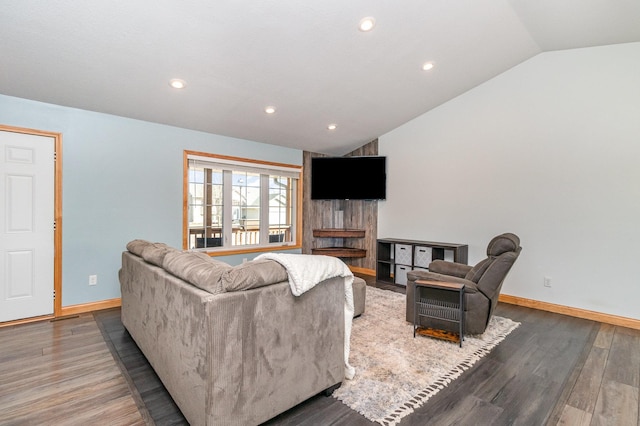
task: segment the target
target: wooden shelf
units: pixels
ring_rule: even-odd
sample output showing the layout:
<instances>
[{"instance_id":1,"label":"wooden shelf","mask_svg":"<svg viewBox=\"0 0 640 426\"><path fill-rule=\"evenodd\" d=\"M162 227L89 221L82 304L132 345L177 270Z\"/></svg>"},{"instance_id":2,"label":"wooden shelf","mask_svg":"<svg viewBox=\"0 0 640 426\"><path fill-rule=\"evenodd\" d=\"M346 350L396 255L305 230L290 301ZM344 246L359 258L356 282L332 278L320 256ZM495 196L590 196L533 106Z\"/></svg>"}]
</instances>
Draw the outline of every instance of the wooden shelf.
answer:
<instances>
[{"instance_id":1,"label":"wooden shelf","mask_svg":"<svg viewBox=\"0 0 640 426\"><path fill-rule=\"evenodd\" d=\"M312 248L312 254L331 256L341 258L362 258L366 257L366 250L364 249L349 247L324 247ZM313 229L313 236L316 238L332 238L336 239L353 238L365 238L365 230L361 229L333 228L324 228L322 229ZM328 244L342 244L342 240L338 241L332 241Z\"/></svg>"},{"instance_id":2,"label":"wooden shelf","mask_svg":"<svg viewBox=\"0 0 640 426\"><path fill-rule=\"evenodd\" d=\"M359 229L332 228L331 228L327 228L323 229L313 229L313 237L326 238L365 238L365 230Z\"/></svg>"},{"instance_id":3,"label":"wooden shelf","mask_svg":"<svg viewBox=\"0 0 640 426\"><path fill-rule=\"evenodd\" d=\"M366 257L366 250L362 249L345 247L326 247L322 248L312 248L312 254L320 255L324 255L343 258L361 258Z\"/></svg>"}]
</instances>

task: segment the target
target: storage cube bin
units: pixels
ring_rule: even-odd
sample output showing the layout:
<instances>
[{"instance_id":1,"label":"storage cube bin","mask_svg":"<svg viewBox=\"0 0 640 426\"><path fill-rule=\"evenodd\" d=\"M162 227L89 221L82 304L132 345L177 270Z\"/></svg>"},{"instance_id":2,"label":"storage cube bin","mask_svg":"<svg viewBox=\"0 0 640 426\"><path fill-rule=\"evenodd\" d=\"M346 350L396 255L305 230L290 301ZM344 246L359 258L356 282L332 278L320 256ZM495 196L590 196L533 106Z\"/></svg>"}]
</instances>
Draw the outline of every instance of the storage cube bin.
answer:
<instances>
[{"instance_id":1,"label":"storage cube bin","mask_svg":"<svg viewBox=\"0 0 640 426\"><path fill-rule=\"evenodd\" d=\"M422 268L428 268L428 267L432 260L432 248L424 246L415 246L415 253L414 266Z\"/></svg>"},{"instance_id":2,"label":"storage cube bin","mask_svg":"<svg viewBox=\"0 0 640 426\"><path fill-rule=\"evenodd\" d=\"M405 265L412 265L412 246L403 244L395 244L395 263Z\"/></svg>"},{"instance_id":3,"label":"storage cube bin","mask_svg":"<svg viewBox=\"0 0 640 426\"><path fill-rule=\"evenodd\" d=\"M444 260L450 262L454 262L454 251L452 250L444 250Z\"/></svg>"},{"instance_id":4,"label":"storage cube bin","mask_svg":"<svg viewBox=\"0 0 640 426\"><path fill-rule=\"evenodd\" d=\"M395 268L394 280L396 284L398 284L406 286L407 284L407 273L412 270L410 266L400 265L396 265Z\"/></svg>"}]
</instances>

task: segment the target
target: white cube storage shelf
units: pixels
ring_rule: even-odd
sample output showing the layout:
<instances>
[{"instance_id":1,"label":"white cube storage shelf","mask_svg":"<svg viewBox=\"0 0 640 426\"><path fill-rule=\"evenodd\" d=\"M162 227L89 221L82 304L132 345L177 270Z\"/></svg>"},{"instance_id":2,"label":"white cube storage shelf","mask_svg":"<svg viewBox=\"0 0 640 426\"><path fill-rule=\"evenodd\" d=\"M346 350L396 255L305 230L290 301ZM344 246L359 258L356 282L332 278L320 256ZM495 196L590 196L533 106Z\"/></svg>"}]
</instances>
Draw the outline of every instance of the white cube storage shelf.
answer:
<instances>
[{"instance_id":1,"label":"white cube storage shelf","mask_svg":"<svg viewBox=\"0 0 640 426\"><path fill-rule=\"evenodd\" d=\"M468 256L468 246L463 244L397 239L378 239L376 257L376 277L377 281L393 283L400 285L407 285L407 273L412 270L427 270L431 261L438 259L444 259L466 264Z\"/></svg>"}]
</instances>

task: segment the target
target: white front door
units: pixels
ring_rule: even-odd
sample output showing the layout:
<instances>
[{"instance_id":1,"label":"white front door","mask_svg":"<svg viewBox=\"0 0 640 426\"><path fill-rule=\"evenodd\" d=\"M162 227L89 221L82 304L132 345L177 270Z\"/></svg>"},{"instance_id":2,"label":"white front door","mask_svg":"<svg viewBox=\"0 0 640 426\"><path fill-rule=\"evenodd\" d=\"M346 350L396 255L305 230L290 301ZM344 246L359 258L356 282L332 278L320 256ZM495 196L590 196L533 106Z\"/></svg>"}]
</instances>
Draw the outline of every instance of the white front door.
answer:
<instances>
[{"instance_id":1,"label":"white front door","mask_svg":"<svg viewBox=\"0 0 640 426\"><path fill-rule=\"evenodd\" d=\"M52 314L54 305L53 295L54 287L54 248L55 183L54 167L55 139L52 137L19 133L1 130L0 136L0 322Z\"/></svg>"}]
</instances>

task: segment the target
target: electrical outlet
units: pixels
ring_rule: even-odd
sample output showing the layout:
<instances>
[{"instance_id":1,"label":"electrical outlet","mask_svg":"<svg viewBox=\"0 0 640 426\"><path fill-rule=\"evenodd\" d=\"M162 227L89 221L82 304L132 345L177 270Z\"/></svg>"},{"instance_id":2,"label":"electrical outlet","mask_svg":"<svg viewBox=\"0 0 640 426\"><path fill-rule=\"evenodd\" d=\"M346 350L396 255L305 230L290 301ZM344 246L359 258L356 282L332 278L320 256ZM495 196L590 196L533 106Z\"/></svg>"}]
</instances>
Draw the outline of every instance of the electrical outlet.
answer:
<instances>
[{"instance_id":1,"label":"electrical outlet","mask_svg":"<svg viewBox=\"0 0 640 426\"><path fill-rule=\"evenodd\" d=\"M90 275L89 278L89 285L94 286L92 285L97 285L98 280L97 275Z\"/></svg>"},{"instance_id":2,"label":"electrical outlet","mask_svg":"<svg viewBox=\"0 0 640 426\"><path fill-rule=\"evenodd\" d=\"M545 287L551 287L551 277L545 276L543 282Z\"/></svg>"}]
</instances>

